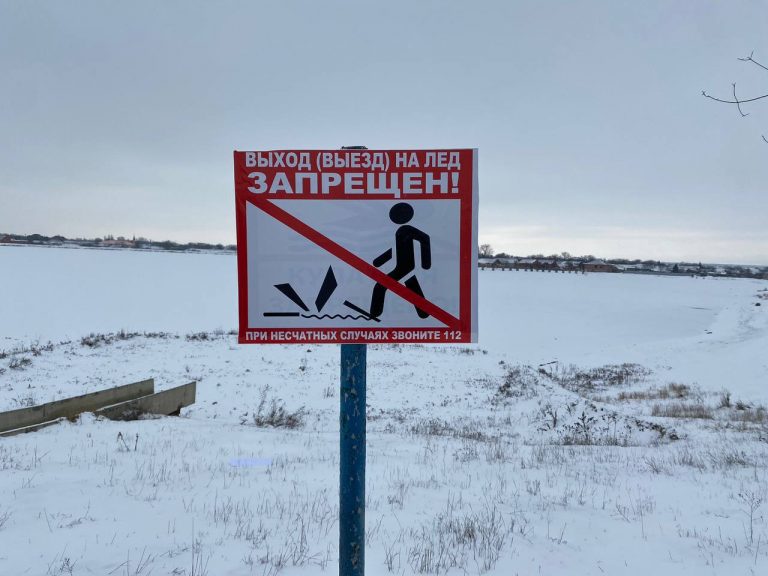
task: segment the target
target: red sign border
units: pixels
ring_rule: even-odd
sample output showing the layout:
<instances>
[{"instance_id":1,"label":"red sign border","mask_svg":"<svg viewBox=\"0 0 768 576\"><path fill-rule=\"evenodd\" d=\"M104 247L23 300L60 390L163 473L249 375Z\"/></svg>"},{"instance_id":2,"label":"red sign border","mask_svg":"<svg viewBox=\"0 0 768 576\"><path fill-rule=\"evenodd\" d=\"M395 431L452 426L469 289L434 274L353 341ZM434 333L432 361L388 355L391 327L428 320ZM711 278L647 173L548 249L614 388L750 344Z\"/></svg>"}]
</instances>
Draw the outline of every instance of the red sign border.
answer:
<instances>
[{"instance_id":1,"label":"red sign border","mask_svg":"<svg viewBox=\"0 0 768 576\"><path fill-rule=\"evenodd\" d=\"M235 193L238 282L238 315L239 321L238 344L333 343L469 343L477 341L476 293L477 287L477 220L478 196L477 149L458 149L449 151L470 152L472 161L472 189L469 198L460 197L460 227L459 282L460 298L458 326L375 328L366 329L345 327L299 328L256 328L248 326L248 275L246 207L249 202L267 213L265 203L284 213L267 199L254 198L239 190L237 179L238 155L245 151L234 151L235 175ZM321 335L356 331L369 333L384 332L410 333L413 337L389 338L315 339ZM389 283L390 278L377 269L361 261L372 269L367 272L354 265L362 273L382 283ZM410 295L397 294L408 301L421 300L438 311L455 319L449 314L400 285ZM284 224L316 243L316 238L310 238L312 231L318 236L323 236L304 224L311 234L302 233L282 219L278 218ZM420 150L369 150L369 152L433 152L432 148ZM281 334L304 334L308 337L284 340L277 337ZM267 333L267 339L262 341L248 338L249 333ZM388 197L366 197L366 201L393 200ZM305 197L296 200L311 201L315 199ZM412 198L408 200L418 202L421 198ZM339 254L331 253L344 261ZM433 337L435 332L439 333L438 338Z\"/></svg>"}]
</instances>

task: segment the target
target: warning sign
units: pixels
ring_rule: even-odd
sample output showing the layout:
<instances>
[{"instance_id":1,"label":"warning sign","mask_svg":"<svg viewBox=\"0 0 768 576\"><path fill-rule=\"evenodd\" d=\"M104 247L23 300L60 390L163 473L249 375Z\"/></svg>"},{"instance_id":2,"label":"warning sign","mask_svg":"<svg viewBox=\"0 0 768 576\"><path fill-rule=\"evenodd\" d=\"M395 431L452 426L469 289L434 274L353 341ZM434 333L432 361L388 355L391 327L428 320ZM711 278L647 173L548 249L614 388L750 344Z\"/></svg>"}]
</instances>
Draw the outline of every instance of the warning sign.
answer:
<instances>
[{"instance_id":1,"label":"warning sign","mask_svg":"<svg viewBox=\"0 0 768 576\"><path fill-rule=\"evenodd\" d=\"M475 342L477 338L477 149L452 150L321 150L251 151L234 153L239 289L239 343L418 343Z\"/></svg>"}]
</instances>

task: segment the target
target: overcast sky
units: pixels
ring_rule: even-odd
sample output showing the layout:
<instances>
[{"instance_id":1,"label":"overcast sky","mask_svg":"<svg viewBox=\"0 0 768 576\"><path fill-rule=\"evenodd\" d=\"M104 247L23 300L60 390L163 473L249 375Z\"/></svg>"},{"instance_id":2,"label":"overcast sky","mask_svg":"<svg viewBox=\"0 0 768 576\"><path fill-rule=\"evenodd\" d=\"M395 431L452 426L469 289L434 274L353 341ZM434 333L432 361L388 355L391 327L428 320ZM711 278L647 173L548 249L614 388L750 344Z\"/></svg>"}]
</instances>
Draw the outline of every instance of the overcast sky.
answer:
<instances>
[{"instance_id":1,"label":"overcast sky","mask_svg":"<svg viewBox=\"0 0 768 576\"><path fill-rule=\"evenodd\" d=\"M0 232L59 234L70 236L134 235L181 241L235 242L232 149L332 148L360 143L376 149L476 147L480 150L480 241L514 254L566 252L618 257L768 264L768 143L768 100L745 106L743 119L733 107L704 99L700 91L727 98L735 81L741 98L768 93L768 72L736 59L752 52L768 66L768 1L636 1L618 2L466 1L84 2L41 2L0 0Z\"/></svg>"}]
</instances>

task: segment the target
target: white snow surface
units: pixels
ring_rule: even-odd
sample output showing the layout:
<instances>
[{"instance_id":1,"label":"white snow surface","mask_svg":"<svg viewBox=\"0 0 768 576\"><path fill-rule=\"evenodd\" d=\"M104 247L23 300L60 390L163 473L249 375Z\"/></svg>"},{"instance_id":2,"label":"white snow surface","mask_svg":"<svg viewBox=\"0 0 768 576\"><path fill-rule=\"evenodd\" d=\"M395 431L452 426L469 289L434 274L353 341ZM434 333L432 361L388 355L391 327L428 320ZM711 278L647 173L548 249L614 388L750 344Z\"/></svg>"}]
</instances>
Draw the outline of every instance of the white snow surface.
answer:
<instances>
[{"instance_id":1,"label":"white snow surface","mask_svg":"<svg viewBox=\"0 0 768 576\"><path fill-rule=\"evenodd\" d=\"M768 574L768 415L768 283L757 280L482 270L479 274L480 343L469 346L368 346L367 574ZM243 346L236 344L236 258L225 255L0 246L0 410L10 410L153 377L159 390L197 379L198 401L179 416L117 423L89 416L32 433L0 439L0 575L97 574L141 575L334 574L338 558L338 346ZM295 429L255 426L253 417L262 397L293 412L303 407L304 425ZM612 375L625 365L626 380L609 382L589 371L608 365ZM81 339L91 334L112 334L93 346Z\"/></svg>"}]
</instances>

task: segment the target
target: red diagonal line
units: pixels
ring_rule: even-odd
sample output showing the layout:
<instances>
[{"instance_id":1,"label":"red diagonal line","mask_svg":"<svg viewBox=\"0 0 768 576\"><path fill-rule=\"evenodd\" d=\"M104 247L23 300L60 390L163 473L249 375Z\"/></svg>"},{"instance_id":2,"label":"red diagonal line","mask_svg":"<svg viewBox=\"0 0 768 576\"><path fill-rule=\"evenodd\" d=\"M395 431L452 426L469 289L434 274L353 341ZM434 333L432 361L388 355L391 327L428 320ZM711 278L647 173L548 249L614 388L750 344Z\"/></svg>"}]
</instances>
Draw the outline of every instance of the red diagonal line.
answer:
<instances>
[{"instance_id":1,"label":"red diagonal line","mask_svg":"<svg viewBox=\"0 0 768 576\"><path fill-rule=\"evenodd\" d=\"M426 312L452 329L461 330L460 320L436 305L412 291L404 285L389 277L378 269L311 227L286 211L264 198L247 199L260 209L322 248L388 289L415 306Z\"/></svg>"}]
</instances>

